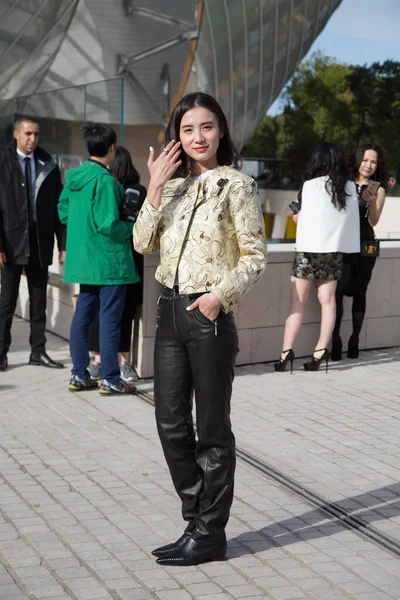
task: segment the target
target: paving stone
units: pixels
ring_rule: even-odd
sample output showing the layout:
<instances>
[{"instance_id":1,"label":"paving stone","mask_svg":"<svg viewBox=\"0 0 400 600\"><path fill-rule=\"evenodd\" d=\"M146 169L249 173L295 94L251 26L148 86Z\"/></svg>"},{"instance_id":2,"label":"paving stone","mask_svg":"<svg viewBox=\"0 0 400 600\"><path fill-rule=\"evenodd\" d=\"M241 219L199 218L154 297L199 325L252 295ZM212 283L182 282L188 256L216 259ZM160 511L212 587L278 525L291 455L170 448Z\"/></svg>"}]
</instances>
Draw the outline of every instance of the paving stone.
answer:
<instances>
[{"instance_id":1,"label":"paving stone","mask_svg":"<svg viewBox=\"0 0 400 600\"><path fill-rule=\"evenodd\" d=\"M10 365L18 365L0 376L9 389L1 389L0 452L0 545L4 563L38 600L67 600L73 596L78 600L273 600L351 600L399 600L400 581L399 560L326 517L250 467L238 462L234 504L228 528L228 560L194 567L160 567L151 555L153 547L178 537L183 527L179 504L159 445L152 408L138 397L101 400L97 393L73 396L65 389L69 374L26 366L28 325L15 318ZM400 515L396 505L400 492L400 449L398 381L400 377L400 349L362 353L357 364L345 360L326 374L295 373L293 377L275 375L270 364L238 368L234 388L232 420L239 445L322 495L400 539ZM22 600L28 597L0 565L0 598ZM67 343L49 334L48 351L60 360L69 361ZM152 382L139 382L138 386L151 392Z\"/></svg>"},{"instance_id":2,"label":"paving stone","mask_svg":"<svg viewBox=\"0 0 400 600\"><path fill-rule=\"evenodd\" d=\"M156 593L156 597L160 600L191 600L192 596L190 596L188 592L184 590L174 590L172 591L164 591L158 592ZM218 596L215 597L218 598Z\"/></svg>"},{"instance_id":3,"label":"paving stone","mask_svg":"<svg viewBox=\"0 0 400 600\"><path fill-rule=\"evenodd\" d=\"M117 600L151 600L154 596L150 592L143 590L120 590L117 594ZM161 592L156 592L159 593Z\"/></svg>"},{"instance_id":4,"label":"paving stone","mask_svg":"<svg viewBox=\"0 0 400 600\"><path fill-rule=\"evenodd\" d=\"M15 600L15 597L19 596L23 596L25 598L22 593L20 589L17 585L13 583L14 584L9 584L1 585L0 588L0 597L7 599L9 598Z\"/></svg>"}]
</instances>

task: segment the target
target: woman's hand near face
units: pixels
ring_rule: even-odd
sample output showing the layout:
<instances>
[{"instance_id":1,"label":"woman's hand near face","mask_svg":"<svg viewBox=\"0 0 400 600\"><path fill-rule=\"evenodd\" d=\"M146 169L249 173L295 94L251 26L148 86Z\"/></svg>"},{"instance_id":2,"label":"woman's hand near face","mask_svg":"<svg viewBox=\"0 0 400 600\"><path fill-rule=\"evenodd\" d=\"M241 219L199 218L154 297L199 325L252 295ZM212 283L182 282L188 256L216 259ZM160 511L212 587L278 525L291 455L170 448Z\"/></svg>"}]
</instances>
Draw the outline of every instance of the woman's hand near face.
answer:
<instances>
[{"instance_id":1,"label":"woman's hand near face","mask_svg":"<svg viewBox=\"0 0 400 600\"><path fill-rule=\"evenodd\" d=\"M182 163L180 159L181 150L181 146L180 142L171 141L160 154L157 159L154 158L155 154L154 148L150 147L149 157L147 164L150 175L150 181L147 194L147 198L154 208L158 210L161 203L163 188L168 181Z\"/></svg>"},{"instance_id":2,"label":"woman's hand near face","mask_svg":"<svg viewBox=\"0 0 400 600\"><path fill-rule=\"evenodd\" d=\"M154 148L150 147L149 157L147 164L150 173L151 181L154 185L164 186L180 165L182 161L179 158L181 151L181 146L180 142L171 141L160 154L157 159L154 159L155 152Z\"/></svg>"}]
</instances>

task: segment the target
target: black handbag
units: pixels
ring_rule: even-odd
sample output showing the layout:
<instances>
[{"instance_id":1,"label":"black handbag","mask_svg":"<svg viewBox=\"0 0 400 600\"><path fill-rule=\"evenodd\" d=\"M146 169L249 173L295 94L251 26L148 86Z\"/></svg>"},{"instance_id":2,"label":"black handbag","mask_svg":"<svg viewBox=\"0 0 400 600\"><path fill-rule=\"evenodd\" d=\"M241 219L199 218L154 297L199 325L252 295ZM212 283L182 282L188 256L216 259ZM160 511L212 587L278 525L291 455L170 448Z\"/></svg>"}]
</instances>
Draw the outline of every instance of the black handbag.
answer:
<instances>
[{"instance_id":1,"label":"black handbag","mask_svg":"<svg viewBox=\"0 0 400 600\"><path fill-rule=\"evenodd\" d=\"M361 241L361 256L369 257L371 258L375 258L379 257L380 251L380 244L379 240L376 239L374 240Z\"/></svg>"}]
</instances>

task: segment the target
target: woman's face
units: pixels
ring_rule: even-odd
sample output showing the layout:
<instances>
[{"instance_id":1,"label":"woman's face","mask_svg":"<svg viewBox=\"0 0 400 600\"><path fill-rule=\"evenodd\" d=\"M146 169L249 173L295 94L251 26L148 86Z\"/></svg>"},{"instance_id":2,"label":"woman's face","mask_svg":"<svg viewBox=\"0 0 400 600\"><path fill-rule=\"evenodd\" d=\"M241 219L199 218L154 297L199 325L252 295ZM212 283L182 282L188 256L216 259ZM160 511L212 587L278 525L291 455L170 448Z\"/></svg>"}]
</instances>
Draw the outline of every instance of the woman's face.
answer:
<instances>
[{"instance_id":1,"label":"woman's face","mask_svg":"<svg viewBox=\"0 0 400 600\"><path fill-rule=\"evenodd\" d=\"M371 149L365 151L364 156L359 168L359 174L363 177L370 179L375 173L377 169L378 165L378 155L376 151Z\"/></svg>"},{"instance_id":2,"label":"woman's face","mask_svg":"<svg viewBox=\"0 0 400 600\"><path fill-rule=\"evenodd\" d=\"M203 172L218 166L217 157L217 152L220 140L224 136L220 130L217 117L212 111L202 107L196 107L186 112L182 118L180 126L180 139L184 152L198 165L196 171Z\"/></svg>"}]
</instances>

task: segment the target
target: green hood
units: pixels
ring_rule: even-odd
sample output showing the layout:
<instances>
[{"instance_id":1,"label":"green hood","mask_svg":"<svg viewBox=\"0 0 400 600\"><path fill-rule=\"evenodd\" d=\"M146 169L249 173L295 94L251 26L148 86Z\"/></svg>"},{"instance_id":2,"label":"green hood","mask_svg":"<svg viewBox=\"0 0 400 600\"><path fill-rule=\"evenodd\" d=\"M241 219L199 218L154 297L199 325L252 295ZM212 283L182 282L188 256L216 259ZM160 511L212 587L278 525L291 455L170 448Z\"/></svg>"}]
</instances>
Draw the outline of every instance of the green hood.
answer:
<instances>
[{"instance_id":1,"label":"green hood","mask_svg":"<svg viewBox=\"0 0 400 600\"><path fill-rule=\"evenodd\" d=\"M93 180L102 176L109 177L113 177L112 174L101 165L93 161L86 161L79 167L68 171L66 175L66 181L65 186L72 191L79 191L92 182Z\"/></svg>"}]
</instances>

